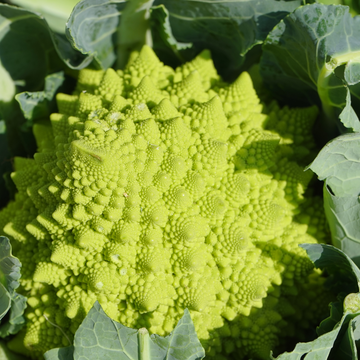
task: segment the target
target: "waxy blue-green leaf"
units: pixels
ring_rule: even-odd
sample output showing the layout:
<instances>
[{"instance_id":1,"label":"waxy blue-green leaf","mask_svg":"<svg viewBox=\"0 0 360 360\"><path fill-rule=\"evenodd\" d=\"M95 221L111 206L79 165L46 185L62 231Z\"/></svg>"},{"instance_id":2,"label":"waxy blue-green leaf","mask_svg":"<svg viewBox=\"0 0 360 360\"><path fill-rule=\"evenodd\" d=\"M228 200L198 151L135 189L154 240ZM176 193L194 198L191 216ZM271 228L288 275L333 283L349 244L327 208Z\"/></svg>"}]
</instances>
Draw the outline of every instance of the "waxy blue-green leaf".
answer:
<instances>
[{"instance_id":1,"label":"waxy blue-green leaf","mask_svg":"<svg viewBox=\"0 0 360 360\"><path fill-rule=\"evenodd\" d=\"M353 108L351 102L351 95L349 87L347 87L346 90L346 103L343 109L339 115L339 118L342 124L347 128L355 132L360 132L360 123L356 113Z\"/></svg>"},{"instance_id":2,"label":"waxy blue-green leaf","mask_svg":"<svg viewBox=\"0 0 360 360\"><path fill-rule=\"evenodd\" d=\"M360 201L358 195L341 196L343 197L335 196L331 193L326 185L324 187L324 206L326 217L330 227L332 238L332 243L347 254L358 265L360 265L360 234L359 230L360 214Z\"/></svg>"},{"instance_id":3,"label":"waxy blue-green leaf","mask_svg":"<svg viewBox=\"0 0 360 360\"><path fill-rule=\"evenodd\" d=\"M138 330L129 328L109 318L104 312L98 302L96 302L80 326L75 334L74 341L74 345L60 349L53 349L45 353L45 360L72 360L99 359L110 360L114 359L123 360L199 360L205 357L205 353L197 337L194 326L191 319L189 311L185 309L184 314L171 334L165 337L154 335L149 335L148 331L144 328Z\"/></svg>"},{"instance_id":4,"label":"waxy blue-green leaf","mask_svg":"<svg viewBox=\"0 0 360 360\"><path fill-rule=\"evenodd\" d=\"M358 316L350 320L348 325L337 347L333 352L333 357L337 359L341 359L348 360L358 359L358 355L355 337L354 332L359 332L358 326L359 328L360 314Z\"/></svg>"},{"instance_id":5,"label":"waxy blue-green leaf","mask_svg":"<svg viewBox=\"0 0 360 360\"><path fill-rule=\"evenodd\" d=\"M45 85L43 91L31 92L26 91L18 94L15 97L19 104L23 114L25 118L29 121L27 126L31 126L34 121L38 119L48 119L51 113L55 111L56 107L55 100L55 96L59 89L63 84L65 79L63 72L58 72L50 75L45 78Z\"/></svg>"},{"instance_id":6,"label":"waxy blue-green leaf","mask_svg":"<svg viewBox=\"0 0 360 360\"><path fill-rule=\"evenodd\" d=\"M320 180L326 180L327 184L335 195L340 197L347 196L355 196L360 194L360 185L359 181L360 177L360 133L352 133L342 135L334 139L325 145L311 164L307 168L315 172Z\"/></svg>"},{"instance_id":7,"label":"waxy blue-green leaf","mask_svg":"<svg viewBox=\"0 0 360 360\"><path fill-rule=\"evenodd\" d=\"M330 316L322 321L316 330L317 335L320 336L324 334L333 330L337 323L339 323L343 315L343 299L338 299L338 300L331 303L330 304Z\"/></svg>"},{"instance_id":8,"label":"waxy blue-green leaf","mask_svg":"<svg viewBox=\"0 0 360 360\"><path fill-rule=\"evenodd\" d=\"M67 346L69 347L59 348L55 348L48 351L44 354L44 356L45 360L72 360L74 359L73 355L74 351L74 346Z\"/></svg>"},{"instance_id":9,"label":"waxy blue-green leaf","mask_svg":"<svg viewBox=\"0 0 360 360\"><path fill-rule=\"evenodd\" d=\"M319 337L310 342L297 344L292 352L286 352L278 356L275 360L350 360L357 359L357 351L355 341L359 338L360 300L359 286L360 282L360 270L349 257L340 250L331 245L317 244L303 244L299 245L306 250L308 255L316 267L327 271L329 275L328 281L331 288L339 291L338 300L331 304L331 311L330 316L321 323L317 330ZM343 279L347 279L353 284L352 289L342 282Z\"/></svg>"},{"instance_id":10,"label":"waxy blue-green leaf","mask_svg":"<svg viewBox=\"0 0 360 360\"><path fill-rule=\"evenodd\" d=\"M333 5L335 4L340 5L344 5L349 6L350 10L350 13L354 16L360 13L360 4L359 0L318 0L315 2L321 3L327 5ZM310 1L309 1L310 3L312 2Z\"/></svg>"},{"instance_id":11,"label":"waxy blue-green leaf","mask_svg":"<svg viewBox=\"0 0 360 360\"><path fill-rule=\"evenodd\" d=\"M185 58L190 57L186 50L191 53L194 53L193 44L191 43L183 43L176 40L173 34L169 19L169 13L164 5L159 5L151 8L151 14L150 18L152 41L155 47L157 55L161 58L166 59L167 63L174 64L182 63L186 61Z\"/></svg>"},{"instance_id":12,"label":"waxy blue-green leaf","mask_svg":"<svg viewBox=\"0 0 360 360\"><path fill-rule=\"evenodd\" d=\"M354 314L344 311L344 314L339 322L335 325L334 329L322 335L310 342L297 344L292 352L286 352L273 359L280 360L339 360L337 359L346 360L352 360L357 359L357 351L354 339L354 325L357 325L360 318L360 314Z\"/></svg>"},{"instance_id":13,"label":"waxy blue-green leaf","mask_svg":"<svg viewBox=\"0 0 360 360\"><path fill-rule=\"evenodd\" d=\"M328 273L332 274L335 277L339 277L342 279L344 276L352 286L349 292L359 291L360 287L360 269L356 265L350 258L350 257L343 252L337 248L331 245L321 244L301 244L300 246L305 249L311 261L314 263L315 267L322 269L326 269ZM346 291L345 287L342 291Z\"/></svg>"},{"instance_id":14,"label":"waxy blue-green leaf","mask_svg":"<svg viewBox=\"0 0 360 360\"><path fill-rule=\"evenodd\" d=\"M40 13L44 16L52 30L53 30L59 33L65 33L65 28L66 22L70 15L73 8L80 0L15 0L11 0L11 3L22 7L28 10L35 11Z\"/></svg>"},{"instance_id":15,"label":"waxy blue-green leaf","mask_svg":"<svg viewBox=\"0 0 360 360\"><path fill-rule=\"evenodd\" d=\"M12 81L12 85L8 82L7 88L14 85L17 87L15 92L26 91L38 91L43 87L45 76L59 70L63 67L60 57L62 57L64 62L73 68L86 66L89 62L81 53L71 48L70 44L64 38L53 33L50 29L46 21L40 14L17 7L3 4L0 4L0 61L2 66L5 70Z\"/></svg>"},{"instance_id":16,"label":"waxy blue-green leaf","mask_svg":"<svg viewBox=\"0 0 360 360\"><path fill-rule=\"evenodd\" d=\"M263 46L263 55L261 61L261 72L265 82L272 92L279 95L282 99L298 104L317 101L322 105L326 120L321 130L331 138L339 132L344 132L344 127L337 120L339 114L349 101L347 97L348 89L354 96L352 97L353 107L358 105L359 89L354 86L354 78L359 70L358 65L360 57L360 17L351 17L348 6L335 5L309 4L299 8L284 18L269 34ZM343 125L359 129L358 119L354 119L354 112L348 109L342 116ZM341 73L341 65L346 65L345 75ZM349 114L353 119L346 119Z\"/></svg>"},{"instance_id":17,"label":"waxy blue-green leaf","mask_svg":"<svg viewBox=\"0 0 360 360\"><path fill-rule=\"evenodd\" d=\"M212 50L214 59L219 69L228 73L238 71L244 60L245 54L256 45L261 43L269 32L278 21L301 4L301 0L284 1L264 0L230 1L226 0L214 2L202 0L191 1L187 0L180 1L158 0L133 0L129 2L122 0L84 0L76 5L67 23L66 35L74 48L89 59L94 59L94 65L99 68L108 68L116 62L116 67L121 68L125 65L130 51L139 50L143 44L151 45L165 63L173 63L174 57L177 62L187 61L203 49L208 48Z\"/></svg>"},{"instance_id":18,"label":"waxy blue-green leaf","mask_svg":"<svg viewBox=\"0 0 360 360\"><path fill-rule=\"evenodd\" d=\"M174 43L193 44L192 51L185 49L180 52L184 60L188 60L204 49L210 49L217 69L226 75L238 73L243 62L245 54L256 45L262 43L271 29L287 14L295 9L300 5L302 1L285 1L263 0L232 1L226 0L217 1L197 0L184 0L180 1L166 0L154 0L154 6L163 5L169 14L168 21L165 17L163 22L169 21L172 37L163 37L162 42L153 44L154 50L161 49L166 45L171 49ZM163 31L163 29L155 29L155 31Z\"/></svg>"},{"instance_id":19,"label":"waxy blue-green leaf","mask_svg":"<svg viewBox=\"0 0 360 360\"><path fill-rule=\"evenodd\" d=\"M93 59L96 67L105 69L113 65L117 56L117 32L121 22L121 16L127 2L125 0L121 1L101 0L84 0L76 5L69 18L66 29L66 34L73 47L89 59Z\"/></svg>"},{"instance_id":20,"label":"waxy blue-green leaf","mask_svg":"<svg viewBox=\"0 0 360 360\"><path fill-rule=\"evenodd\" d=\"M345 317L343 317L341 321L335 329L325 334L310 342L306 343L298 343L292 352L286 352L275 358L272 357L272 359L281 360L327 360L330 353L332 349L343 324Z\"/></svg>"},{"instance_id":21,"label":"waxy blue-green leaf","mask_svg":"<svg viewBox=\"0 0 360 360\"><path fill-rule=\"evenodd\" d=\"M1 236L0 239L0 321L0 337L5 337L11 334L15 334L22 328L25 323L25 319L23 315L26 307L26 298L15 291L19 285L21 263L18 259L12 256L10 241L5 237Z\"/></svg>"}]
</instances>

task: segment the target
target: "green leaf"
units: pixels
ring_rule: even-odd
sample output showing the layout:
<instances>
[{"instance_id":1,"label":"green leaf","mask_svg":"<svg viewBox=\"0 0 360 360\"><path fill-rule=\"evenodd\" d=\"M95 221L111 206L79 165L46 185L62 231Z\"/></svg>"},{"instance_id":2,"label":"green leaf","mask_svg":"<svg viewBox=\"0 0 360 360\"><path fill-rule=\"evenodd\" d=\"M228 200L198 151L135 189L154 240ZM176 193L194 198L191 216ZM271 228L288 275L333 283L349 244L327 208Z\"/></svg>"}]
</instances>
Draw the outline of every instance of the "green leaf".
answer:
<instances>
[{"instance_id":1,"label":"green leaf","mask_svg":"<svg viewBox=\"0 0 360 360\"><path fill-rule=\"evenodd\" d=\"M341 327L345 319L345 315L341 320L339 324L331 331L319 337L311 342L305 343L298 343L295 348L291 353L286 352L277 357L276 360L324 360L328 359L329 354L332 349L338 335L341 329Z\"/></svg>"},{"instance_id":2,"label":"green leaf","mask_svg":"<svg viewBox=\"0 0 360 360\"><path fill-rule=\"evenodd\" d=\"M164 338L157 335L152 335L151 339L157 347L151 345L154 355L150 359L162 359L166 356L167 360L193 360L205 358L205 353L198 339L189 311L186 308L183 316L180 320L171 334Z\"/></svg>"},{"instance_id":3,"label":"green leaf","mask_svg":"<svg viewBox=\"0 0 360 360\"><path fill-rule=\"evenodd\" d=\"M350 16L348 7L339 5L308 4L299 8L284 18L269 34L263 46L263 55L261 61L261 70L265 83L273 93L278 94L281 99L299 104L317 101L321 103L326 120L322 130L327 134L328 139L335 136L339 131L343 132L344 128L337 119L340 112L347 106L341 117L343 124L352 128L359 129L359 122L354 112L350 110L350 97L347 92L352 92L354 105L358 106L359 89L354 86L354 78L359 73L360 46L358 35L360 31L360 18Z\"/></svg>"},{"instance_id":4,"label":"green leaf","mask_svg":"<svg viewBox=\"0 0 360 360\"><path fill-rule=\"evenodd\" d=\"M163 5L159 5L151 8L151 14L150 18L152 39L154 45L156 49L156 52L159 57L167 60L167 63L177 65L182 63L186 61L184 57L186 53L185 49L189 49L191 53L195 52L192 50L193 44L191 43L184 43L177 41L173 34L170 23L169 18L169 12Z\"/></svg>"},{"instance_id":5,"label":"green leaf","mask_svg":"<svg viewBox=\"0 0 360 360\"><path fill-rule=\"evenodd\" d=\"M317 334L320 336L330 331L335 328L336 324L339 323L342 317L343 313L343 306L342 302L338 301L336 301L330 304L330 316L322 321L316 330Z\"/></svg>"},{"instance_id":6,"label":"green leaf","mask_svg":"<svg viewBox=\"0 0 360 360\"><path fill-rule=\"evenodd\" d=\"M72 360L74 359L73 355L74 351L74 346L67 346L69 347L62 348L58 348L52 349L46 352L44 355L45 360Z\"/></svg>"},{"instance_id":7,"label":"green leaf","mask_svg":"<svg viewBox=\"0 0 360 360\"><path fill-rule=\"evenodd\" d=\"M337 297L344 299L342 304L338 301L331 304L331 313L328 319L323 320L317 330L319 337L312 341L307 343L298 343L292 352L286 352L278 356L275 360L350 360L357 359L357 351L355 341L359 338L360 302L359 283L360 285L360 270L347 255L340 250L330 245L318 244L304 244L299 245L306 250L308 255L316 267L326 271L330 275L328 281L333 289L337 288L341 292ZM346 286L343 282L344 279L352 282L352 289ZM349 293L349 291L356 291L356 293ZM343 284L339 288L339 282Z\"/></svg>"},{"instance_id":8,"label":"green leaf","mask_svg":"<svg viewBox=\"0 0 360 360\"><path fill-rule=\"evenodd\" d=\"M110 319L104 312L97 301L75 334L74 343L74 359L89 358L93 357L106 359L117 358L120 360L125 359L138 359L138 349L139 347L137 334L137 330L128 328Z\"/></svg>"},{"instance_id":9,"label":"green leaf","mask_svg":"<svg viewBox=\"0 0 360 360\"><path fill-rule=\"evenodd\" d=\"M40 0L12 0L11 2L16 5L20 6L28 10L35 11L40 13L44 16L48 23L51 29L59 33L65 33L65 28L66 22L70 15L73 8L80 0L46 0L48 1Z\"/></svg>"},{"instance_id":10,"label":"green leaf","mask_svg":"<svg viewBox=\"0 0 360 360\"><path fill-rule=\"evenodd\" d=\"M332 237L332 244L343 251L358 265L360 265L360 237L359 230L360 208L360 204L359 197L354 195L340 197L332 195L325 183L324 188L324 205L326 217L329 224Z\"/></svg>"},{"instance_id":11,"label":"green leaf","mask_svg":"<svg viewBox=\"0 0 360 360\"><path fill-rule=\"evenodd\" d=\"M360 281L360 270L352 260L343 252L332 245L318 244L302 244L299 246L305 249L309 257L316 267L322 269L326 269L328 273L332 275L332 281L336 280L344 286L342 290L348 293L350 292L359 291ZM348 290L345 286L347 286L346 282L352 284L352 289Z\"/></svg>"},{"instance_id":12,"label":"green leaf","mask_svg":"<svg viewBox=\"0 0 360 360\"><path fill-rule=\"evenodd\" d=\"M5 237L0 237L0 321L1 319L0 328L0 336L5 337L9 335L17 333L25 323L25 319L23 315L26 307L26 297L16 293L15 291L19 285L21 263L18 259L12 256L10 241Z\"/></svg>"},{"instance_id":13,"label":"green leaf","mask_svg":"<svg viewBox=\"0 0 360 360\"><path fill-rule=\"evenodd\" d=\"M0 284L0 321L6 315L10 308L11 304L11 297L9 293L3 284Z\"/></svg>"},{"instance_id":14,"label":"green leaf","mask_svg":"<svg viewBox=\"0 0 360 360\"><path fill-rule=\"evenodd\" d=\"M351 360L354 359L358 359L358 356L356 344L354 336L354 331L359 331L360 314L355 318L350 320L346 333L342 338L341 342L339 344L337 351L335 352L336 356L340 359L347 359Z\"/></svg>"},{"instance_id":15,"label":"green leaf","mask_svg":"<svg viewBox=\"0 0 360 360\"><path fill-rule=\"evenodd\" d=\"M346 128L350 129L355 132L360 132L360 123L356 113L351 105L351 94L349 89L347 86L346 91L346 102L345 106L339 116L339 118L342 123Z\"/></svg>"},{"instance_id":16,"label":"green leaf","mask_svg":"<svg viewBox=\"0 0 360 360\"><path fill-rule=\"evenodd\" d=\"M52 72L60 66L59 58L54 47L49 28L45 20L37 14L20 8L14 7L8 5L0 4L0 39L1 61L2 65L6 70L15 85L20 89L31 91L39 90L43 84L43 80L48 73Z\"/></svg>"},{"instance_id":17,"label":"green leaf","mask_svg":"<svg viewBox=\"0 0 360 360\"><path fill-rule=\"evenodd\" d=\"M344 322L342 333L338 340L337 345L333 351L333 359L339 359L350 360L357 359L357 350L355 341L354 336L354 325L355 327L360 319L359 311L360 313L360 292L355 294L350 294L345 298L344 303L344 318L347 314L348 323ZM350 308L348 307L350 302Z\"/></svg>"},{"instance_id":18,"label":"green leaf","mask_svg":"<svg viewBox=\"0 0 360 360\"><path fill-rule=\"evenodd\" d=\"M55 96L59 89L63 84L65 79L63 72L58 72L47 76L45 79L45 85L43 91L33 92L23 92L16 95L15 98L18 102L20 106L22 112L25 118L29 121L27 126L31 126L34 120L43 118L48 119L50 114L54 111L56 107L55 100Z\"/></svg>"},{"instance_id":19,"label":"green leaf","mask_svg":"<svg viewBox=\"0 0 360 360\"><path fill-rule=\"evenodd\" d=\"M326 180L327 186L329 186L334 194L341 197L358 194L360 188L359 184L360 172L360 153L359 149L360 143L360 133L351 133L342 135L332 140L324 146L315 159L307 168L315 172L320 180Z\"/></svg>"},{"instance_id":20,"label":"green leaf","mask_svg":"<svg viewBox=\"0 0 360 360\"><path fill-rule=\"evenodd\" d=\"M346 334L354 315L346 312L333 330L320 336L316 339L310 342L304 343L298 343L295 348L291 353L286 352L277 357L276 360L333 360L337 359L348 360L356 359L353 353L347 352L348 348L342 348L341 345L346 343L344 333ZM333 356L334 352L341 355L341 357Z\"/></svg>"},{"instance_id":21,"label":"green leaf","mask_svg":"<svg viewBox=\"0 0 360 360\"><path fill-rule=\"evenodd\" d=\"M326 360L333 346L339 331L340 327L322 336L311 342L307 343L298 343L292 353L285 353L276 358L278 360L321 360L319 359Z\"/></svg>"},{"instance_id":22,"label":"green leaf","mask_svg":"<svg viewBox=\"0 0 360 360\"><path fill-rule=\"evenodd\" d=\"M144 328L137 330L126 327L109 318L104 312L97 301L93 306L75 334L74 342L74 346L61 349L53 349L45 353L45 360L69 360L95 359L141 360L199 360L205 357L205 353L197 337L194 326L191 319L189 311L185 309L184 314L171 334L166 337L162 337L157 335L149 335L148 331Z\"/></svg>"},{"instance_id":23,"label":"green leaf","mask_svg":"<svg viewBox=\"0 0 360 360\"><path fill-rule=\"evenodd\" d=\"M217 1L193 0L176 1L168 0L154 0L154 7L161 5L168 11L165 17L164 10L156 9L156 20L154 24L158 27L159 21L163 24L160 29L152 27L152 31L161 33L154 40L153 48L157 52L164 53L164 46L168 46L169 51L175 50L175 57L179 59L179 53L185 60L189 60L203 49L210 49L217 69L228 77L234 74L238 75L246 53L256 45L262 43L271 29L287 14L299 6L302 1L285 1L263 0L232 1L224 0ZM176 44L192 44L191 52L188 48L180 49ZM169 28L168 22L171 28L171 34ZM163 61L167 62L166 57Z\"/></svg>"},{"instance_id":24,"label":"green leaf","mask_svg":"<svg viewBox=\"0 0 360 360\"><path fill-rule=\"evenodd\" d=\"M73 47L89 59L93 59L95 67L105 69L113 65L116 59L117 54L116 50L117 38L117 32L120 25L121 15L127 3L125 0L121 1L101 0L84 0L76 5L67 23L66 34ZM84 63L79 66L70 66L73 68L84 68Z\"/></svg>"}]
</instances>

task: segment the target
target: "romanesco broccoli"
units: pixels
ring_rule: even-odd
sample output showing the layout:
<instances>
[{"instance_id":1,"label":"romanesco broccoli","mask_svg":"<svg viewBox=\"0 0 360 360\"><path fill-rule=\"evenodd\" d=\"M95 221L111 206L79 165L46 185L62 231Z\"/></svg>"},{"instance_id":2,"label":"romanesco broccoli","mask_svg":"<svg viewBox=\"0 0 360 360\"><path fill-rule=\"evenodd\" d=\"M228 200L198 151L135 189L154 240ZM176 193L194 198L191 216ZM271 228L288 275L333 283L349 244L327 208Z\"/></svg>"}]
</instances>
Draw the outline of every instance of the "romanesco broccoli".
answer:
<instances>
[{"instance_id":1,"label":"romanesco broccoli","mask_svg":"<svg viewBox=\"0 0 360 360\"><path fill-rule=\"evenodd\" d=\"M58 113L51 115L50 122L33 126L39 150L32 159L15 158L13 178L18 190L16 197L0 214L0 231L11 239L14 253L22 262L21 290L28 297L27 328L12 342L18 351L20 342L35 359L51 348L68 345L79 325L97 299L110 317L129 327L146 327L153 333L164 335L173 329L185 309L189 309L199 337L209 356L225 357L234 352L240 358L267 358L269 351L282 342L281 338L294 333L293 318L300 329L308 305L322 293L321 278L313 269L312 264L298 244L323 241L326 235L325 220L318 210L319 198L304 199L304 192L312 176L302 168L310 159L315 145L310 131L317 114L317 107L297 109L281 108L274 102L265 112L253 88L250 76L245 72L232 84L224 83L216 73L209 52L205 51L192 61L174 70L160 62L151 49L145 46L129 63L124 70L81 70L74 95L57 94ZM321 311L320 303L312 309L311 317ZM306 300L306 287L312 290L310 300Z\"/></svg>"}]
</instances>

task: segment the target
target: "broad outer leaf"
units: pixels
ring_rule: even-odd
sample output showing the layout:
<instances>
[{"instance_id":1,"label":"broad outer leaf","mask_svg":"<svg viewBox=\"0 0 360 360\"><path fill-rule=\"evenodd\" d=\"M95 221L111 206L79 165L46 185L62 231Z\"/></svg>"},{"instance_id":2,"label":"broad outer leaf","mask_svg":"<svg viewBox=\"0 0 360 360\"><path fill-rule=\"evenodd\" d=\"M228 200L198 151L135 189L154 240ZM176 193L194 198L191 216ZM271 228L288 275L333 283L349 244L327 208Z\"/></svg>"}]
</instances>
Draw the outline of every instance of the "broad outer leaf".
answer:
<instances>
[{"instance_id":1,"label":"broad outer leaf","mask_svg":"<svg viewBox=\"0 0 360 360\"><path fill-rule=\"evenodd\" d=\"M335 247L330 245L320 244L303 244L299 245L306 250L309 257L316 267L322 269L326 269L331 274L335 277L339 275L344 274L347 279L353 283L357 288L353 290L359 291L360 277L360 270L350 258L343 252Z\"/></svg>"},{"instance_id":2,"label":"broad outer leaf","mask_svg":"<svg viewBox=\"0 0 360 360\"><path fill-rule=\"evenodd\" d=\"M346 360L350 360L357 359L357 352L355 342L355 338L358 334L355 335L354 331L358 322L360 307L360 293L351 293L346 296L343 307L339 302L332 304L331 316L322 322L318 331L320 336L311 342L305 343L298 343L295 348L291 353L283 353L275 360L333 360L337 359Z\"/></svg>"},{"instance_id":3,"label":"broad outer leaf","mask_svg":"<svg viewBox=\"0 0 360 360\"><path fill-rule=\"evenodd\" d=\"M244 1L238 0L233 1L225 0L214 1L198 0L184 0L180 1L166 0L154 0L154 6L163 5L168 12L170 18L163 17L164 24L162 28L151 30L156 31L163 31L167 26L166 21L170 23L172 36L163 37L171 50L175 42L187 44L193 44L193 52L186 49L179 51L185 60L204 49L210 49L216 66L220 73L227 75L238 72L244 60L245 54L257 44L262 43L269 32L284 16L299 6L302 1L248 0ZM153 46L156 51L164 48L164 41L160 43L154 42ZM162 59L165 63L168 59ZM169 30L166 35L170 35Z\"/></svg>"},{"instance_id":4,"label":"broad outer leaf","mask_svg":"<svg viewBox=\"0 0 360 360\"><path fill-rule=\"evenodd\" d=\"M335 282L342 277L349 278L356 286L357 293L351 293L345 292L346 296L342 304L338 301L331 304L331 312L330 317L324 320L320 325L317 331L320 336L311 342L305 343L298 343L291 353L286 352L277 357L276 360L332 360L337 359L348 360L357 359L357 353L355 341L359 335L359 330L356 331L360 309L360 295L359 291L360 277L360 270L352 261L349 257L340 250L330 245L318 244L303 244L299 245L306 250L309 257L314 263L317 268L324 269L330 274L329 281Z\"/></svg>"},{"instance_id":5,"label":"broad outer leaf","mask_svg":"<svg viewBox=\"0 0 360 360\"><path fill-rule=\"evenodd\" d=\"M186 308L184 314L171 334L164 338L157 335L149 335L148 331L144 328L139 330L126 327L109 318L104 312L97 301L84 320L75 334L74 342L73 357L71 347L64 348L67 350L55 349L47 352L45 356L46 360L84 360L99 359L110 360L114 359L123 360L199 360L205 357L205 353L197 337L194 326L191 319L189 311Z\"/></svg>"},{"instance_id":6,"label":"broad outer leaf","mask_svg":"<svg viewBox=\"0 0 360 360\"><path fill-rule=\"evenodd\" d=\"M357 320L354 324L354 321L357 318L349 320L350 321L347 328L345 333L342 338L335 353L338 359L345 360L350 360L357 359L357 352L356 345L354 337L353 328L353 326L357 324L359 320ZM360 314L356 317L360 318Z\"/></svg>"},{"instance_id":7,"label":"broad outer leaf","mask_svg":"<svg viewBox=\"0 0 360 360\"><path fill-rule=\"evenodd\" d=\"M326 360L332 349L336 339L341 329L343 323L345 319L345 316L343 316L340 322L335 329L319 337L311 342L305 343L298 343L295 348L291 353L286 352L277 357L276 360Z\"/></svg>"},{"instance_id":8,"label":"broad outer leaf","mask_svg":"<svg viewBox=\"0 0 360 360\"><path fill-rule=\"evenodd\" d=\"M333 359L350 360L357 359L357 349L355 341L354 330L356 331L356 327L359 326L360 314L359 316L360 308L360 292L355 294L350 294L345 298L344 303L344 311L347 316L346 321L344 321L343 328L340 335L338 339L337 345L333 351L332 355ZM347 306L350 301L350 310ZM358 328L357 332L360 330Z\"/></svg>"},{"instance_id":9,"label":"broad outer leaf","mask_svg":"<svg viewBox=\"0 0 360 360\"><path fill-rule=\"evenodd\" d=\"M337 323L339 323L342 317L343 313L343 306L342 302L338 301L337 301L330 303L330 316L322 321L316 330L318 336L320 336L334 329Z\"/></svg>"},{"instance_id":10,"label":"broad outer leaf","mask_svg":"<svg viewBox=\"0 0 360 360\"><path fill-rule=\"evenodd\" d=\"M45 20L38 14L16 7L0 4L0 61L14 83L19 89L31 91L40 89L47 73L52 72L59 66L59 59L52 41L49 28Z\"/></svg>"},{"instance_id":11,"label":"broad outer leaf","mask_svg":"<svg viewBox=\"0 0 360 360\"><path fill-rule=\"evenodd\" d=\"M166 357L167 360L193 360L205 358L205 353L197 336L189 311L186 308L183 316L180 320L171 334L164 338L157 335L152 335L151 338L158 347L156 353L158 356L151 356L151 360L163 359ZM151 345L151 350L156 348Z\"/></svg>"},{"instance_id":12,"label":"broad outer leaf","mask_svg":"<svg viewBox=\"0 0 360 360\"><path fill-rule=\"evenodd\" d=\"M169 19L169 13L163 4L151 8L151 15L150 20L153 45L156 50L157 55L161 58L166 60L167 63L175 66L186 61L185 59L194 53L193 43L183 43L176 40L172 31ZM186 49L188 49L188 55Z\"/></svg>"},{"instance_id":13,"label":"broad outer leaf","mask_svg":"<svg viewBox=\"0 0 360 360\"><path fill-rule=\"evenodd\" d=\"M74 351L74 346L67 346L69 347L50 349L52 350L47 351L44 355L45 360L72 360L74 359L73 355Z\"/></svg>"},{"instance_id":14,"label":"broad outer leaf","mask_svg":"<svg viewBox=\"0 0 360 360\"><path fill-rule=\"evenodd\" d=\"M335 72L336 68L351 61L358 62L360 55L360 17L351 17L348 6L332 5L327 6L316 3L300 7L281 21L269 34L263 46L263 55L261 61L261 72L268 87L284 99L296 101L298 105L302 102L312 102L316 99L320 99L325 113L329 121L323 129L325 131L327 127L334 125L330 122L337 119L338 113L347 104L347 89L343 84L354 85L354 78L359 69L357 65L348 65L344 80L341 74ZM345 125L353 125L354 121L345 119L346 112L341 118ZM359 95L359 89L355 87L348 88L354 92L354 101ZM338 111L333 110L338 107ZM352 111L351 116L355 115Z\"/></svg>"},{"instance_id":15,"label":"broad outer leaf","mask_svg":"<svg viewBox=\"0 0 360 360\"><path fill-rule=\"evenodd\" d=\"M11 306L11 297L9 293L3 284L0 284L0 320L4 318L4 317L8 312Z\"/></svg>"},{"instance_id":16,"label":"broad outer leaf","mask_svg":"<svg viewBox=\"0 0 360 360\"><path fill-rule=\"evenodd\" d=\"M351 133L342 135L334 139L325 145L314 160L308 167L309 168L316 173L320 180L326 179L327 184L335 195L340 197L352 195L357 196L360 192L360 150L360 133Z\"/></svg>"},{"instance_id":17,"label":"broad outer leaf","mask_svg":"<svg viewBox=\"0 0 360 360\"><path fill-rule=\"evenodd\" d=\"M26 303L27 299L23 296L19 294L15 293L11 298L11 306L9 315L4 322L0 324L0 337L5 338L11 334L15 334L25 325L24 311L27 305Z\"/></svg>"},{"instance_id":18,"label":"broad outer leaf","mask_svg":"<svg viewBox=\"0 0 360 360\"><path fill-rule=\"evenodd\" d=\"M20 105L22 111L26 119L32 122L37 119L48 118L51 113L55 111L55 96L64 81L64 76L63 72L58 72L47 76L45 79L45 86L43 91L31 92L24 92L20 93L15 96L16 99Z\"/></svg>"},{"instance_id":19,"label":"broad outer leaf","mask_svg":"<svg viewBox=\"0 0 360 360\"><path fill-rule=\"evenodd\" d=\"M88 59L94 59L94 66L105 69L113 65L116 59L117 31L120 25L121 19L121 15L124 10L126 4L126 0L84 0L76 5L68 21L66 29L66 34L72 45L78 51L87 56Z\"/></svg>"},{"instance_id":20,"label":"broad outer leaf","mask_svg":"<svg viewBox=\"0 0 360 360\"><path fill-rule=\"evenodd\" d=\"M0 279L1 283L5 286L10 295L14 295L15 289L19 286L20 272L21 264L19 260L12 256L11 249L10 241L5 237L1 236L0 239Z\"/></svg>"},{"instance_id":21,"label":"broad outer leaf","mask_svg":"<svg viewBox=\"0 0 360 360\"><path fill-rule=\"evenodd\" d=\"M332 236L332 242L335 246L343 251L358 265L360 265L360 235L359 231L360 215L360 204L359 197L354 195L341 197L335 196L331 193L325 183L324 188L324 205L326 217L329 224Z\"/></svg>"},{"instance_id":22,"label":"broad outer leaf","mask_svg":"<svg viewBox=\"0 0 360 360\"><path fill-rule=\"evenodd\" d=\"M18 259L12 256L10 241L5 237L0 237L0 319L3 319L10 309L10 315L6 320L8 322L1 322L0 327L0 336L5 337L15 333L21 329L25 322L23 314L26 307L26 298L23 296L16 293L15 291L19 284L21 263Z\"/></svg>"},{"instance_id":23,"label":"broad outer leaf","mask_svg":"<svg viewBox=\"0 0 360 360\"><path fill-rule=\"evenodd\" d=\"M119 360L138 359L138 352L139 348L137 330L128 328L110 319L104 312L98 302L96 302L75 334L74 343L74 360L97 359L108 360L117 359Z\"/></svg>"},{"instance_id":24,"label":"broad outer leaf","mask_svg":"<svg viewBox=\"0 0 360 360\"><path fill-rule=\"evenodd\" d=\"M26 9L33 11L39 12L44 16L52 30L61 33L65 33L65 25L68 18L73 8L79 0L57 0L53 1L35 0L11 0L12 4L18 5Z\"/></svg>"}]
</instances>

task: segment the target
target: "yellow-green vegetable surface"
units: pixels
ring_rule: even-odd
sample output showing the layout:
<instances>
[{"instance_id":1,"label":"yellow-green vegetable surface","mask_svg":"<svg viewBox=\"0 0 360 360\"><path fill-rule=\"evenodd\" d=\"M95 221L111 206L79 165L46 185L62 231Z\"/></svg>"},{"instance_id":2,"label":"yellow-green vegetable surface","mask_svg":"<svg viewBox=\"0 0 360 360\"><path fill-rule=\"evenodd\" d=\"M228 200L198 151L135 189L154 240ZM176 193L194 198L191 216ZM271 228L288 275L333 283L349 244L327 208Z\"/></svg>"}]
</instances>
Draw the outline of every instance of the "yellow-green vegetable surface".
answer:
<instances>
[{"instance_id":1,"label":"yellow-green vegetable surface","mask_svg":"<svg viewBox=\"0 0 360 360\"><path fill-rule=\"evenodd\" d=\"M243 73L232 85L222 82L215 70L209 53L205 51L192 61L175 70L163 65L148 46L137 55L133 57L124 71L81 70L74 95L59 94L57 98L59 113L51 115L49 124L38 124L33 127L39 149L33 159L16 158L13 178L18 190L15 200L0 213L0 232L12 239L13 252L22 262L21 292L28 296L27 327L10 345L18 350L24 346L35 359L50 348L68 345L81 322L97 299L110 317L129 327L147 327L151 333L164 335L173 329L185 308L189 309L198 335L209 356L224 358L235 351L237 358L264 358L285 338L295 334L320 315L322 302L321 278L313 269L312 264L298 244L324 241L326 232L320 199L303 196L312 175L302 169L310 160L314 145L310 129L318 113L315 107L299 109L280 108L274 102L264 114L248 73Z\"/></svg>"}]
</instances>

